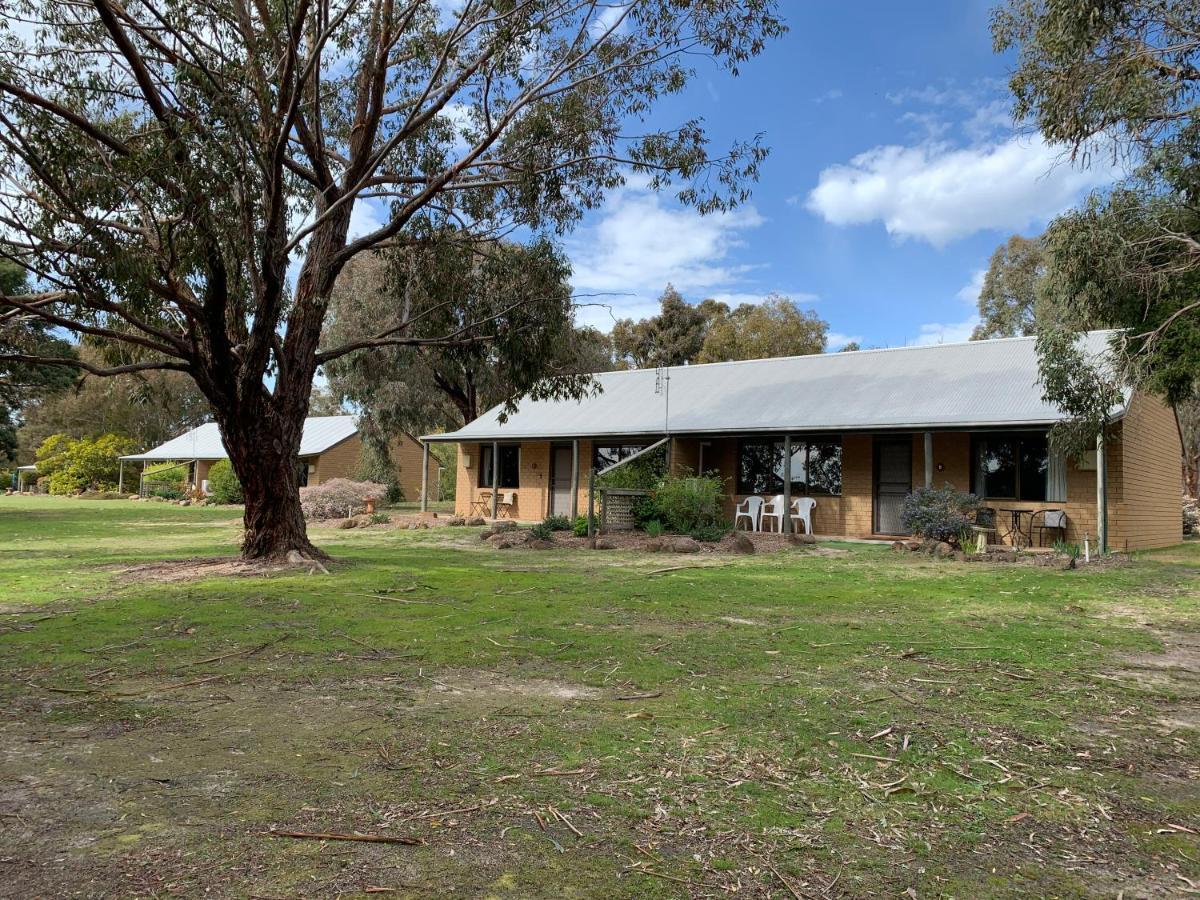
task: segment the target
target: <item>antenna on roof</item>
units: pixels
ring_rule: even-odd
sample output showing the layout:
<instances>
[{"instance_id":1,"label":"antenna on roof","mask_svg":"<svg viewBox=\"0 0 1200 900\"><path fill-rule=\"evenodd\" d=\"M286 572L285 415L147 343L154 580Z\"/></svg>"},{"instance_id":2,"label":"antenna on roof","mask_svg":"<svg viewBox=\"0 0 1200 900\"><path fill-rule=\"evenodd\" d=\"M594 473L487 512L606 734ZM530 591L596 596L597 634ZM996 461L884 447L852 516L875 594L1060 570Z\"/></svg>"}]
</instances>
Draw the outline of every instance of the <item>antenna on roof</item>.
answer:
<instances>
[{"instance_id":1,"label":"antenna on roof","mask_svg":"<svg viewBox=\"0 0 1200 900\"><path fill-rule=\"evenodd\" d=\"M669 433L669 389L670 375L669 368L660 362L656 367L656 379L655 394L664 396L664 433Z\"/></svg>"}]
</instances>

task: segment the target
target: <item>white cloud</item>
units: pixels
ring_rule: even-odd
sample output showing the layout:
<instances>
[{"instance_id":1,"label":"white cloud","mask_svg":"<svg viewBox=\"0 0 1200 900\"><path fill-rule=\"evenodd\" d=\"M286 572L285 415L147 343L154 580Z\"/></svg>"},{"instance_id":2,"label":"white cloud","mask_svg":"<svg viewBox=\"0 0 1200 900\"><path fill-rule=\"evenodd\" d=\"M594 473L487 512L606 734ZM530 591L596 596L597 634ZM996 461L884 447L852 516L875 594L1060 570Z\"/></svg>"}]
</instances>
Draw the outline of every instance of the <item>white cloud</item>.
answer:
<instances>
[{"instance_id":1,"label":"white cloud","mask_svg":"<svg viewBox=\"0 0 1200 900\"><path fill-rule=\"evenodd\" d=\"M976 305L983 288L987 270L983 268L975 270L972 274L970 281L966 284L958 291L957 296L960 300L973 306Z\"/></svg>"},{"instance_id":2,"label":"white cloud","mask_svg":"<svg viewBox=\"0 0 1200 900\"><path fill-rule=\"evenodd\" d=\"M832 88L813 98L812 102L819 104L835 101L841 99L844 95L843 89L838 88Z\"/></svg>"},{"instance_id":3,"label":"white cloud","mask_svg":"<svg viewBox=\"0 0 1200 900\"><path fill-rule=\"evenodd\" d=\"M918 345L925 345L960 342L969 340L972 332L979 323L979 317L975 315L961 322L955 323L927 323L920 326L920 332L914 343Z\"/></svg>"},{"instance_id":4,"label":"white cloud","mask_svg":"<svg viewBox=\"0 0 1200 900\"><path fill-rule=\"evenodd\" d=\"M582 302L612 306L612 313L595 306L581 310L580 321L606 328L615 316L640 316L657 310L657 298L668 282L686 296L712 296L718 293L745 293L744 278L756 267L731 261L731 250L742 245L742 236L765 221L752 206L703 216L691 209L665 205L660 196L634 185L612 194L595 223L577 230L566 245L573 265L572 282L577 294L609 296L584 296ZM766 293L753 292L759 299Z\"/></svg>"},{"instance_id":5,"label":"white cloud","mask_svg":"<svg viewBox=\"0 0 1200 900\"><path fill-rule=\"evenodd\" d=\"M853 335L834 331L827 333L826 342L826 352L832 352L840 350L849 344L854 343L861 344L864 339L862 335Z\"/></svg>"},{"instance_id":6,"label":"white cloud","mask_svg":"<svg viewBox=\"0 0 1200 900\"><path fill-rule=\"evenodd\" d=\"M1085 171L1065 163L1061 150L1046 143L1040 136L1015 136L1001 142L958 149L944 142L926 142L913 146L883 145L854 157L849 163L831 166L820 173L818 184L808 195L807 207L834 225L858 225L881 220L891 236L924 240L939 247L979 231L992 229L1014 231L1045 222L1075 203L1083 192L1110 182L1117 172L1112 166L1096 166Z\"/></svg>"},{"instance_id":7,"label":"white cloud","mask_svg":"<svg viewBox=\"0 0 1200 900\"><path fill-rule=\"evenodd\" d=\"M766 293L745 291L723 292L713 292L705 295L710 298L728 304L731 308L745 303L757 305L765 301L770 294L778 294L788 298L798 305L815 303L819 300L819 296L813 293L800 291L774 290Z\"/></svg>"},{"instance_id":8,"label":"white cloud","mask_svg":"<svg viewBox=\"0 0 1200 900\"><path fill-rule=\"evenodd\" d=\"M973 311L962 321L950 323L926 323L921 325L914 343L923 345L958 342L969 340L974 329L980 322L980 317L975 310L987 270L980 268L972 272L970 279L956 294L957 299Z\"/></svg>"}]
</instances>

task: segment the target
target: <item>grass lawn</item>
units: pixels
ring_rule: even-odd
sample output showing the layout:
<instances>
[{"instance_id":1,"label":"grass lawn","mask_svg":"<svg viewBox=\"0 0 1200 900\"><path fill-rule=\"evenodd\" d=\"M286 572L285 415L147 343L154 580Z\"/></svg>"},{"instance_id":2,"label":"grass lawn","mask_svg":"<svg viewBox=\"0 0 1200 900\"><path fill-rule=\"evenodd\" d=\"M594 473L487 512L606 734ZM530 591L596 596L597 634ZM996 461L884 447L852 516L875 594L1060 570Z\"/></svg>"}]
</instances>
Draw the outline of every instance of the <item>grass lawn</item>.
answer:
<instances>
[{"instance_id":1,"label":"grass lawn","mask_svg":"<svg viewBox=\"0 0 1200 900\"><path fill-rule=\"evenodd\" d=\"M450 897L803 897L1168 896L1200 892L1200 543L1142 555L1127 565L1063 572L1033 566L948 563L858 544L739 557L490 549L473 529L312 531L337 560L329 575L182 578L171 568L130 568L171 558L232 555L239 535L236 510L0 496L0 895L21 896ZM397 836L413 843L322 841L270 835L271 830Z\"/></svg>"}]
</instances>

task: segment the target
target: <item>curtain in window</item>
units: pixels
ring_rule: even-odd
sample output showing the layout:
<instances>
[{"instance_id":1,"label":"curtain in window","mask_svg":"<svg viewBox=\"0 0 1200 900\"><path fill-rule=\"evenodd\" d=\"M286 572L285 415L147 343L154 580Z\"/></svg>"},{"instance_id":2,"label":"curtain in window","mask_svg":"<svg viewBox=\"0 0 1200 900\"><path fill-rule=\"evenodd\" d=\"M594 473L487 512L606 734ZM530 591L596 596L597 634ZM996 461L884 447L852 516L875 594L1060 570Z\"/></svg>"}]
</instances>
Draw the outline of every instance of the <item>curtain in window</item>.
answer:
<instances>
[{"instance_id":1,"label":"curtain in window","mask_svg":"<svg viewBox=\"0 0 1200 900\"><path fill-rule=\"evenodd\" d=\"M1046 492L1046 501L1051 502L1067 502L1067 460L1065 454L1059 451L1051 449L1049 456L1049 464L1047 473Z\"/></svg>"}]
</instances>

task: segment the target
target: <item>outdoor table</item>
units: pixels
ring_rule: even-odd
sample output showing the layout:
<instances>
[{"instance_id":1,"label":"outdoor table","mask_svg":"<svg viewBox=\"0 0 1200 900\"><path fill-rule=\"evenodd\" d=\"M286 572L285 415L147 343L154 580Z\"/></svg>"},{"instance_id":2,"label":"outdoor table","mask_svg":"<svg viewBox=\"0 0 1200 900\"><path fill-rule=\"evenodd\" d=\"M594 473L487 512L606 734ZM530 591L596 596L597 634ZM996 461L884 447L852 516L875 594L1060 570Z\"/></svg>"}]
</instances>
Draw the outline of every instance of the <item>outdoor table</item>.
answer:
<instances>
[{"instance_id":1,"label":"outdoor table","mask_svg":"<svg viewBox=\"0 0 1200 900\"><path fill-rule=\"evenodd\" d=\"M1010 514L1010 526L1008 530L1002 534L1002 537L1011 538L1013 547L1017 549L1021 548L1021 541L1024 536L1021 525L1021 516L1028 515L1032 517L1033 511L1028 509L1006 508L1000 508L998 512Z\"/></svg>"}]
</instances>

